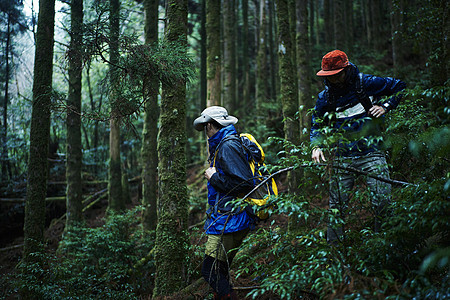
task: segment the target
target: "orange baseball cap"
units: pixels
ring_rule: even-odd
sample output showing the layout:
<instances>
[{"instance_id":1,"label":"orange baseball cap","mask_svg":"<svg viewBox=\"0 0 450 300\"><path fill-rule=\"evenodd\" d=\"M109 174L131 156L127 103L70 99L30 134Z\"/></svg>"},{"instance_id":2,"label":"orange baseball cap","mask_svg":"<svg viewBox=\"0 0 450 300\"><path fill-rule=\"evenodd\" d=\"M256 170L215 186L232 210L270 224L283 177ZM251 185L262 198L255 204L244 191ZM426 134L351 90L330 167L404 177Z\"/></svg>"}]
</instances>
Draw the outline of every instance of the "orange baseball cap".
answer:
<instances>
[{"instance_id":1,"label":"orange baseball cap","mask_svg":"<svg viewBox=\"0 0 450 300\"><path fill-rule=\"evenodd\" d=\"M322 59L322 70L319 71L315 74L318 76L329 76L337 74L349 65L348 57L347 56L343 51L338 50L334 50L332 51L327 53Z\"/></svg>"}]
</instances>

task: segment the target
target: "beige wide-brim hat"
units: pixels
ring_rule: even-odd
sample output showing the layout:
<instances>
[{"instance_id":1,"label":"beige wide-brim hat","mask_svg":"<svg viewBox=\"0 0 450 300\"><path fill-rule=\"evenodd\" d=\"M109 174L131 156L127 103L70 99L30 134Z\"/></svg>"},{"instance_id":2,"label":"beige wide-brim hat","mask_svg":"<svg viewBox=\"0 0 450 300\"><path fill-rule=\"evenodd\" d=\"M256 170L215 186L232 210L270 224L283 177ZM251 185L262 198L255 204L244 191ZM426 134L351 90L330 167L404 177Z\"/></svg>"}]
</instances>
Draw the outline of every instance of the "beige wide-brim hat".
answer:
<instances>
[{"instance_id":1,"label":"beige wide-brim hat","mask_svg":"<svg viewBox=\"0 0 450 300\"><path fill-rule=\"evenodd\" d=\"M212 121L212 119L224 127L233 124L235 124L239 121L236 117L228 115L228 113L226 109L222 107L218 106L212 106L205 109L198 118L195 119L193 123L195 129L199 131L203 130L204 124Z\"/></svg>"}]
</instances>

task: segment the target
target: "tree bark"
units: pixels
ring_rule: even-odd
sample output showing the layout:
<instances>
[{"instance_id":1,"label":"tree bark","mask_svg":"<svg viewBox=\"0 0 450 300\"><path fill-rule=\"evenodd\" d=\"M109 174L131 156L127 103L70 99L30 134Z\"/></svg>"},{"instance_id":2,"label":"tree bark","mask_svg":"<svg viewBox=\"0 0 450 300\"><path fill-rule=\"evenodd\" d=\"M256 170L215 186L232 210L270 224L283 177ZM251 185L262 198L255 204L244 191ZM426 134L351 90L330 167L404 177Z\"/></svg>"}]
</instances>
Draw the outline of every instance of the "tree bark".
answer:
<instances>
[{"instance_id":1,"label":"tree bark","mask_svg":"<svg viewBox=\"0 0 450 300\"><path fill-rule=\"evenodd\" d=\"M143 218L143 222L144 228L151 230L155 230L157 223L157 214L156 210L157 196L157 180L158 174L157 170L158 162L157 147L158 121L159 115L158 98L159 82L157 78L151 74L147 74L144 83L145 115L143 134L143 138L141 154L142 160L142 182L143 194L142 203L144 207ZM145 20L145 42L149 45L155 45L158 41L158 0L144 0Z\"/></svg>"},{"instance_id":2,"label":"tree bark","mask_svg":"<svg viewBox=\"0 0 450 300\"><path fill-rule=\"evenodd\" d=\"M117 211L122 211L125 207L121 184L122 180L120 152L120 122L119 99L117 99L117 95L118 72L119 71L117 67L119 59L119 43L120 21L119 23L120 5L119 0L110 0L110 73L110 99L111 105L110 128L110 154L108 196L108 210Z\"/></svg>"},{"instance_id":3,"label":"tree bark","mask_svg":"<svg viewBox=\"0 0 450 300\"><path fill-rule=\"evenodd\" d=\"M256 116L263 116L262 103L266 103L269 98L269 86L267 83L269 79L268 74L267 46L267 15L266 2L265 0L261 0L259 8L259 36L258 43L257 60L256 93Z\"/></svg>"},{"instance_id":4,"label":"tree bark","mask_svg":"<svg viewBox=\"0 0 450 300\"><path fill-rule=\"evenodd\" d=\"M299 0L297 3L297 20L298 27L297 31L298 33L296 41L297 41L297 64L299 88L299 102L300 112L299 116L300 120L300 138L303 142L309 140L309 136L307 129L310 125L310 118L307 113L309 108L313 106L312 102L311 81L311 68L309 64L310 59L310 46L308 36L308 21L307 0Z\"/></svg>"},{"instance_id":5,"label":"tree bark","mask_svg":"<svg viewBox=\"0 0 450 300\"><path fill-rule=\"evenodd\" d=\"M334 26L333 24L334 32L334 45L335 49L338 49L344 51L348 51L347 46L347 25L345 21L345 0L333 0L334 9L333 7Z\"/></svg>"},{"instance_id":6,"label":"tree bark","mask_svg":"<svg viewBox=\"0 0 450 300\"><path fill-rule=\"evenodd\" d=\"M288 0L276 0L276 9L278 20L278 32L279 36L278 47L278 53L280 66L279 73L280 81L281 85L280 94L284 119L284 131L286 140L295 144L298 143L300 137L299 130L299 122L296 116L298 109L298 99L296 70L293 62L294 60L292 56L294 52L293 41L291 37L291 29L289 21L288 4ZM295 190L297 186L296 178L294 176L289 178L289 187L291 191ZM285 149L289 152L289 149Z\"/></svg>"},{"instance_id":7,"label":"tree bark","mask_svg":"<svg viewBox=\"0 0 450 300\"><path fill-rule=\"evenodd\" d=\"M24 232L24 260L27 264L40 256L30 255L32 253L38 253L42 251L42 246L45 223L45 200L47 189L47 179L48 175L47 170L48 165L47 160L50 138L50 111L52 87L52 82L54 31L55 5L55 0L41 0L39 3L39 10L38 23L36 35L36 48L34 66L33 95L32 112L30 134L30 148L28 168L28 176L27 191L25 209Z\"/></svg>"},{"instance_id":8,"label":"tree bark","mask_svg":"<svg viewBox=\"0 0 450 300\"><path fill-rule=\"evenodd\" d=\"M329 47L335 46L334 45L334 30L333 28L334 22L333 13L334 15L333 8L333 2L330 0L324 0L324 10L325 40L325 44Z\"/></svg>"},{"instance_id":9,"label":"tree bark","mask_svg":"<svg viewBox=\"0 0 450 300\"><path fill-rule=\"evenodd\" d=\"M186 133L186 80L181 80L170 86L166 83L162 84L163 93L161 101L161 107L160 128L158 137L159 173L158 222L156 233L155 254L156 270L154 296L163 296L171 294L181 289L186 283L187 270L186 261L188 250L187 222L188 202L186 180L186 159L185 155ZM172 43L182 43L183 46L187 46L187 0L169 0L167 14L167 26L165 32L166 40Z\"/></svg>"},{"instance_id":10,"label":"tree bark","mask_svg":"<svg viewBox=\"0 0 450 300\"><path fill-rule=\"evenodd\" d=\"M242 36L243 34L242 43L242 50L243 72L243 102L245 107L248 107L250 104L250 70L249 47L249 34L248 11L249 7L248 4L248 0L242 0L243 21Z\"/></svg>"},{"instance_id":11,"label":"tree bark","mask_svg":"<svg viewBox=\"0 0 450 300\"><path fill-rule=\"evenodd\" d=\"M11 24L11 18L10 13L8 13L7 24L6 40L5 55L5 88L3 106L3 125L0 121L0 140L2 144L2 156L0 160L2 170L0 179L6 182L8 179L8 174L10 179L12 177L11 170L9 162L8 154L7 139L7 133L8 129L7 116L9 97L9 85L10 71L9 58L10 54L11 30L10 26Z\"/></svg>"},{"instance_id":12,"label":"tree bark","mask_svg":"<svg viewBox=\"0 0 450 300\"><path fill-rule=\"evenodd\" d=\"M65 230L70 230L71 226L82 220L82 152L81 129L81 94L82 86L81 82L82 78L82 43L83 33L82 29L83 21L83 0L72 0L71 5L71 39L68 57L69 57L69 88L67 104L68 106L66 129L67 129L67 142L66 147L67 159L66 161L67 199L66 209L67 213Z\"/></svg>"},{"instance_id":13,"label":"tree bark","mask_svg":"<svg viewBox=\"0 0 450 300\"><path fill-rule=\"evenodd\" d=\"M236 21L235 0L223 1L223 10L224 26L223 30L224 34L224 81L224 92L223 105L230 111L235 111L236 97L237 93L236 92L236 40L235 25Z\"/></svg>"},{"instance_id":14,"label":"tree bark","mask_svg":"<svg viewBox=\"0 0 450 300\"><path fill-rule=\"evenodd\" d=\"M207 106L220 105L221 103L221 58L220 35L220 0L206 0L206 24L207 46Z\"/></svg>"}]
</instances>

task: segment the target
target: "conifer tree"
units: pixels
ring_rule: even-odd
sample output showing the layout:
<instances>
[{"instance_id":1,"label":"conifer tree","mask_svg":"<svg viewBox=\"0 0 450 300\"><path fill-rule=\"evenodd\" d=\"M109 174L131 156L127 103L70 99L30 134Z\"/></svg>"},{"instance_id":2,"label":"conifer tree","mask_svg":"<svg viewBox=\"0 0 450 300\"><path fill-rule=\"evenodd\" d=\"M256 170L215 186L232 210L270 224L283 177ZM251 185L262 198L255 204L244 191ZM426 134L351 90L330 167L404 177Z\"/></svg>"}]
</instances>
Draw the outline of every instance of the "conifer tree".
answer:
<instances>
[{"instance_id":1,"label":"conifer tree","mask_svg":"<svg viewBox=\"0 0 450 300\"><path fill-rule=\"evenodd\" d=\"M30 147L28 169L27 194L26 198L24 228L24 260L27 264L40 256L29 254L41 252L44 235L45 219L45 201L47 190L47 179L48 175L47 170L47 161L50 138L50 110L52 93L53 57L54 31L55 7L55 0L41 0L39 3L39 10L38 23L36 35L36 47L34 67L32 115L31 119L30 138Z\"/></svg>"},{"instance_id":2,"label":"conifer tree","mask_svg":"<svg viewBox=\"0 0 450 300\"><path fill-rule=\"evenodd\" d=\"M145 209L143 213L143 224L146 229L155 229L157 221L156 205L157 199L157 167L158 163L157 146L157 136L158 130L157 126L159 113L158 99L159 79L149 72L144 80L145 116L143 132L143 138L141 154L142 158L142 176L143 198L142 202ZM144 0L145 20L145 40L146 44L155 46L158 41L158 0Z\"/></svg>"},{"instance_id":3,"label":"conifer tree","mask_svg":"<svg viewBox=\"0 0 450 300\"><path fill-rule=\"evenodd\" d=\"M120 10L120 4L119 0L110 0L110 34L109 38L110 46L110 90L109 94L111 105L110 128L110 151L109 174L108 190L109 194L109 205L108 209L115 211L119 211L124 209L125 205L122 192L122 177L120 151L120 106L119 99L116 98L119 92L115 89L118 87L119 69L118 70L119 54Z\"/></svg>"},{"instance_id":4,"label":"conifer tree","mask_svg":"<svg viewBox=\"0 0 450 300\"><path fill-rule=\"evenodd\" d=\"M181 78L172 83L162 82L162 91L160 121L160 128L158 137L159 173L158 222L156 233L155 258L156 272L154 296L168 295L179 290L185 283L187 273L186 266L186 258L188 245L187 228L187 217L188 205L186 179L186 159L185 155L186 133L186 82L185 78ZM165 38L169 44L184 46L181 51L186 55L187 37L187 0L169 0L167 8L167 26L165 30Z\"/></svg>"},{"instance_id":5,"label":"conifer tree","mask_svg":"<svg viewBox=\"0 0 450 300\"><path fill-rule=\"evenodd\" d=\"M82 47L83 0L72 0L71 5L71 38L68 55L69 61L69 90L67 103L68 107L66 129L67 127L67 138L66 151L67 155L66 170L67 189L66 208L67 212L66 223L66 230L68 230L73 223L81 221L82 217L82 153L81 130L81 100L82 58Z\"/></svg>"},{"instance_id":6,"label":"conifer tree","mask_svg":"<svg viewBox=\"0 0 450 300\"><path fill-rule=\"evenodd\" d=\"M220 20L221 0L206 0L206 24L207 46L207 106L217 105L221 105L221 61L220 30Z\"/></svg>"}]
</instances>

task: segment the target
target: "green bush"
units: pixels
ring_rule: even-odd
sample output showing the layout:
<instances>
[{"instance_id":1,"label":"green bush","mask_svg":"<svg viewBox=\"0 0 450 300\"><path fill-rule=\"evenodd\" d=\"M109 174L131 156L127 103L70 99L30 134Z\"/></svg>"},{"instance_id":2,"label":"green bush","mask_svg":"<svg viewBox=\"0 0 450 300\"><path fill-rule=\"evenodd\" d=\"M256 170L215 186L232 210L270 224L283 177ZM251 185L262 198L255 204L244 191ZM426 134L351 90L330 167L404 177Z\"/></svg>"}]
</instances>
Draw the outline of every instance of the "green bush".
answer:
<instances>
[{"instance_id":1,"label":"green bush","mask_svg":"<svg viewBox=\"0 0 450 300\"><path fill-rule=\"evenodd\" d=\"M21 265L19 274L14 280L14 287L20 291L24 291L34 299L136 299L138 294L143 291L151 292L153 263L152 259L143 264L138 261L147 256L154 243L153 233L144 231L138 223L139 221L138 215L140 207L122 214L113 214L107 217L103 226L96 228L89 228L82 226L75 227L65 234L57 255L47 254L40 260L46 262L44 267L37 263L33 264Z\"/></svg>"}]
</instances>

